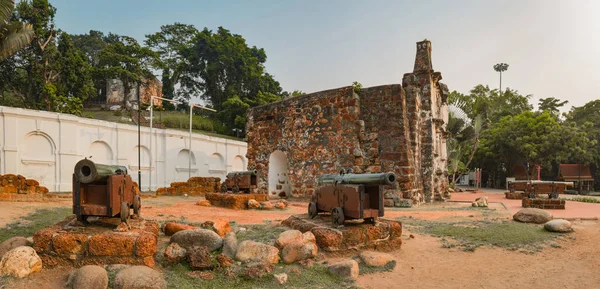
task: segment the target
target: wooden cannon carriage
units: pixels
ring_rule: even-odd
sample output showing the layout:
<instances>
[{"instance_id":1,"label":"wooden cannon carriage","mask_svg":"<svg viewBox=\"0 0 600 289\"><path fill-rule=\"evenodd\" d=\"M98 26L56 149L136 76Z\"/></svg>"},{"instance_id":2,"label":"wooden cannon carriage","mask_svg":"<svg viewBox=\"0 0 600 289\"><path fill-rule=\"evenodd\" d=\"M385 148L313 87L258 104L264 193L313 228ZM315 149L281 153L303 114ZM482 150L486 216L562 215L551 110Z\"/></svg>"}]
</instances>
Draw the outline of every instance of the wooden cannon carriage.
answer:
<instances>
[{"instance_id":1,"label":"wooden cannon carriage","mask_svg":"<svg viewBox=\"0 0 600 289\"><path fill-rule=\"evenodd\" d=\"M225 180L221 186L221 192L226 193L230 191L233 193L240 193L238 192L251 193L257 186L257 174L258 174L256 170L252 170L250 171L244 171L234 172L228 173Z\"/></svg>"},{"instance_id":2,"label":"wooden cannon carriage","mask_svg":"<svg viewBox=\"0 0 600 289\"><path fill-rule=\"evenodd\" d=\"M353 174L351 170L341 170L340 174L328 174L322 175L319 179L319 186L308 208L308 213L310 218L314 218L321 212L330 212L332 217L332 222L336 225L343 225L346 219L362 219L373 224L377 217L384 217L383 192L382 185L388 185L393 184L396 180L395 173Z\"/></svg>"},{"instance_id":3,"label":"wooden cannon carriage","mask_svg":"<svg viewBox=\"0 0 600 289\"><path fill-rule=\"evenodd\" d=\"M111 217L120 217L122 222L126 222L130 215L130 209L133 208L134 214L139 215L141 206L141 201L139 193L137 193L130 175L128 175L126 167L109 165L97 164L87 159L78 162L75 166L73 177L73 212L79 221L86 221L88 216Z\"/></svg>"}]
</instances>

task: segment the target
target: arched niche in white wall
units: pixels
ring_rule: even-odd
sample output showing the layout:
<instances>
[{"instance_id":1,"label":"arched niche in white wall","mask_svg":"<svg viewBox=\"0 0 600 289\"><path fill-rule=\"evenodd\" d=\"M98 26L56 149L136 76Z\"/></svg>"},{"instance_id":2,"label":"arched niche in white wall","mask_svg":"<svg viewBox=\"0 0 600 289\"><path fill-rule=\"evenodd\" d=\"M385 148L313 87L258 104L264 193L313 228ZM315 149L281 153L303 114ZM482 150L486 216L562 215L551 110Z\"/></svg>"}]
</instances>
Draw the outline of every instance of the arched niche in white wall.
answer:
<instances>
[{"instance_id":1,"label":"arched niche in white wall","mask_svg":"<svg viewBox=\"0 0 600 289\"><path fill-rule=\"evenodd\" d=\"M209 158L208 162L209 172L209 173L214 174L222 174L226 173L225 161L222 155L218 153L213 153Z\"/></svg>"},{"instance_id":2,"label":"arched niche in white wall","mask_svg":"<svg viewBox=\"0 0 600 289\"><path fill-rule=\"evenodd\" d=\"M138 146L135 146L131 152L130 154L129 161L129 168L132 170L137 171L138 169L138 159L140 160L140 166L139 170L143 171L147 171L151 170L150 157L150 152L148 148L144 146L139 146L140 150L139 151L139 156L142 158L138 158L138 150Z\"/></svg>"},{"instance_id":3,"label":"arched niche in white wall","mask_svg":"<svg viewBox=\"0 0 600 289\"><path fill-rule=\"evenodd\" d=\"M25 177L35 179L42 185L52 189L54 188L56 181L56 153L55 155L56 145L50 136L39 131L35 131L26 135L20 148L21 156L20 172L24 172Z\"/></svg>"},{"instance_id":4,"label":"arched niche in white wall","mask_svg":"<svg viewBox=\"0 0 600 289\"><path fill-rule=\"evenodd\" d=\"M245 158L239 155L233 159L232 166L232 170L235 171L244 171L246 168Z\"/></svg>"},{"instance_id":5,"label":"arched niche in white wall","mask_svg":"<svg viewBox=\"0 0 600 289\"><path fill-rule=\"evenodd\" d=\"M269 193L270 197L286 197L291 195L291 186L289 182L288 175L288 163L286 154L283 152L278 150L271 153L269 158L268 173L268 183Z\"/></svg>"},{"instance_id":6,"label":"arched niche in white wall","mask_svg":"<svg viewBox=\"0 0 600 289\"><path fill-rule=\"evenodd\" d=\"M197 174L198 168L196 164L196 159L195 154L187 149L181 149L177 155L175 166L176 174L176 181L186 181L189 177ZM191 166L189 165L191 161Z\"/></svg>"},{"instance_id":7,"label":"arched niche in white wall","mask_svg":"<svg viewBox=\"0 0 600 289\"><path fill-rule=\"evenodd\" d=\"M96 141L91 143L88 149L88 154L84 157L91 157L91 160L97 163L104 164L113 165L113 153L111 148L106 142L102 141Z\"/></svg>"}]
</instances>

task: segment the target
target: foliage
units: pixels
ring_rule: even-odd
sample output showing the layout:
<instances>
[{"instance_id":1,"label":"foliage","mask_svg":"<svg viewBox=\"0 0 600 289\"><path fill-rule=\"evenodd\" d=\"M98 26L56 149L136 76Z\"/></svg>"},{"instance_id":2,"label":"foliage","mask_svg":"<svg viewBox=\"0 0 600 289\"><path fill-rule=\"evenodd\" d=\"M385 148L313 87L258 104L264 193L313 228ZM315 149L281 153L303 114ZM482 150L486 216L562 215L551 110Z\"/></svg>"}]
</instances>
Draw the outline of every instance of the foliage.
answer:
<instances>
[{"instance_id":1,"label":"foliage","mask_svg":"<svg viewBox=\"0 0 600 289\"><path fill-rule=\"evenodd\" d=\"M141 85L143 80L152 76L151 69L157 66L158 54L146 47L141 46L134 38L126 36L118 36L116 41L109 44L100 51L99 58L99 64L100 74L106 79L112 78L121 80L124 87L124 95L128 96L134 85ZM124 97L124 102L128 98Z\"/></svg>"},{"instance_id":2,"label":"foliage","mask_svg":"<svg viewBox=\"0 0 600 289\"><path fill-rule=\"evenodd\" d=\"M578 202L593 203L600 203L600 199L599 198L587 197L576 197L572 198L561 198L561 200L565 200Z\"/></svg>"},{"instance_id":3,"label":"foliage","mask_svg":"<svg viewBox=\"0 0 600 289\"><path fill-rule=\"evenodd\" d=\"M10 18L14 8L14 0L0 0L0 62L4 61L13 54L27 46L33 40L34 34L33 28L30 24L19 22L10 22Z\"/></svg>"},{"instance_id":4,"label":"foliage","mask_svg":"<svg viewBox=\"0 0 600 289\"><path fill-rule=\"evenodd\" d=\"M195 37L198 32L196 28L192 25L181 24L177 22L171 25L165 25L161 26L161 31L146 36L145 44L159 55L159 68L162 69L162 82L163 86L162 91L164 98L173 99L177 97L182 97L188 99L197 92L197 85L179 86L182 82L189 83L197 80L190 78L190 74L186 73L192 64L186 56L190 54L193 46Z\"/></svg>"},{"instance_id":5,"label":"foliage","mask_svg":"<svg viewBox=\"0 0 600 289\"><path fill-rule=\"evenodd\" d=\"M568 101L560 101L559 99L552 97L548 97L550 98L542 98L540 99L538 104L539 108L539 111L548 111L553 114L557 116L558 116L559 110L562 107L568 103Z\"/></svg>"},{"instance_id":6,"label":"foliage","mask_svg":"<svg viewBox=\"0 0 600 289\"><path fill-rule=\"evenodd\" d=\"M358 94L359 94L362 88L362 84L357 81L354 81L352 85L353 87L353 91Z\"/></svg>"},{"instance_id":7,"label":"foliage","mask_svg":"<svg viewBox=\"0 0 600 289\"><path fill-rule=\"evenodd\" d=\"M42 94L47 101L48 110L55 112L73 114L79 116L81 116L83 108L83 103L81 98L70 96L65 96L59 93L55 85L51 83L46 84L42 90Z\"/></svg>"}]
</instances>

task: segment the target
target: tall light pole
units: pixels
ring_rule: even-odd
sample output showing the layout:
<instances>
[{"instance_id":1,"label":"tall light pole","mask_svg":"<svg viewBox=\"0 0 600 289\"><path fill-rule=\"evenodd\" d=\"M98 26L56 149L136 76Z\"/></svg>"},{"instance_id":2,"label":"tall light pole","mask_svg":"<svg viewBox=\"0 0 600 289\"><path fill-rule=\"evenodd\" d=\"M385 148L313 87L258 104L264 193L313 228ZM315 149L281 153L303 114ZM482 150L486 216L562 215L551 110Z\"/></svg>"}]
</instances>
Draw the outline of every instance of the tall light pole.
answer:
<instances>
[{"instance_id":1,"label":"tall light pole","mask_svg":"<svg viewBox=\"0 0 600 289\"><path fill-rule=\"evenodd\" d=\"M242 129L234 128L233 130L236 134L236 138L239 138L239 133L242 132Z\"/></svg>"},{"instance_id":2,"label":"tall light pole","mask_svg":"<svg viewBox=\"0 0 600 289\"><path fill-rule=\"evenodd\" d=\"M499 72L500 76L500 93L502 93L502 84L501 86L502 78L502 72L507 70L509 66L508 64L504 63L494 64L494 70L498 72Z\"/></svg>"},{"instance_id":3,"label":"tall light pole","mask_svg":"<svg viewBox=\"0 0 600 289\"><path fill-rule=\"evenodd\" d=\"M188 177L188 181L190 177L191 179L191 165L192 151L191 147L192 141L192 115L193 109L194 107L207 110L214 112L216 112L216 110L209 108L193 104L190 104L190 109L189 128L189 143L188 150L189 148L188 167L188 173L189 171Z\"/></svg>"},{"instance_id":4,"label":"tall light pole","mask_svg":"<svg viewBox=\"0 0 600 289\"><path fill-rule=\"evenodd\" d=\"M159 97L155 96L151 96L150 107L150 158L149 162L150 162L149 183L149 190L152 191L151 184L152 186L152 163L154 159L153 156L153 144L152 146L153 140L153 113L154 99L158 99L176 104L181 104L181 102L169 99Z\"/></svg>"}]
</instances>

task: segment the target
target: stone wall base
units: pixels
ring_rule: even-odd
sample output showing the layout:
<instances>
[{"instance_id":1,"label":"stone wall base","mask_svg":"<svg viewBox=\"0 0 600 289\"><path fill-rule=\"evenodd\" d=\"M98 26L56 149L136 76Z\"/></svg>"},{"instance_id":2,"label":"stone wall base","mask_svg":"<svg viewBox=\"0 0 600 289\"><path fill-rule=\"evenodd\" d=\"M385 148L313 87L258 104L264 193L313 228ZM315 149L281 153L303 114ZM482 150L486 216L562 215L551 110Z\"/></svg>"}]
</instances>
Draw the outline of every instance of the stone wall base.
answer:
<instances>
[{"instance_id":1,"label":"stone wall base","mask_svg":"<svg viewBox=\"0 0 600 289\"><path fill-rule=\"evenodd\" d=\"M315 235L317 244L321 250L328 252L342 252L357 249L367 249L381 251L393 251L401 248L402 240L402 222L381 218L374 224L368 224L357 222L346 222L345 226L337 227L333 227L330 216L320 215L314 219L309 219L308 215L293 215L282 222L283 225L303 232L310 231Z\"/></svg>"},{"instance_id":2,"label":"stone wall base","mask_svg":"<svg viewBox=\"0 0 600 289\"><path fill-rule=\"evenodd\" d=\"M205 197L211 204L213 206L228 208L233 209L248 209L248 200L254 199L259 202L269 201L269 196L266 194L234 194L212 193L208 193Z\"/></svg>"},{"instance_id":3,"label":"stone wall base","mask_svg":"<svg viewBox=\"0 0 600 289\"><path fill-rule=\"evenodd\" d=\"M535 199L523 198L522 201L522 207L527 208L551 209L565 209L565 205L566 201L565 200L555 199Z\"/></svg>"},{"instance_id":4,"label":"stone wall base","mask_svg":"<svg viewBox=\"0 0 600 289\"><path fill-rule=\"evenodd\" d=\"M118 218L102 219L82 227L73 215L56 224L36 232L33 237L34 243L33 247L42 260L44 267L49 268L60 266L68 266L79 267L87 265L126 264L154 267L154 258L159 230L157 222L143 219L129 219L130 228L120 232L115 231L120 222Z\"/></svg>"},{"instance_id":5,"label":"stone wall base","mask_svg":"<svg viewBox=\"0 0 600 289\"><path fill-rule=\"evenodd\" d=\"M505 192L505 198L508 199L522 199L526 197L526 194L523 192Z\"/></svg>"},{"instance_id":6,"label":"stone wall base","mask_svg":"<svg viewBox=\"0 0 600 289\"><path fill-rule=\"evenodd\" d=\"M174 182L170 184L170 187L166 188L159 188L156 192L158 196L166 195L169 196L181 196L185 195L192 196L203 196L208 193L220 192L220 181L221 179L217 177L192 177L186 182Z\"/></svg>"}]
</instances>

